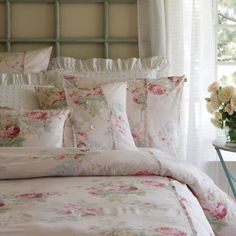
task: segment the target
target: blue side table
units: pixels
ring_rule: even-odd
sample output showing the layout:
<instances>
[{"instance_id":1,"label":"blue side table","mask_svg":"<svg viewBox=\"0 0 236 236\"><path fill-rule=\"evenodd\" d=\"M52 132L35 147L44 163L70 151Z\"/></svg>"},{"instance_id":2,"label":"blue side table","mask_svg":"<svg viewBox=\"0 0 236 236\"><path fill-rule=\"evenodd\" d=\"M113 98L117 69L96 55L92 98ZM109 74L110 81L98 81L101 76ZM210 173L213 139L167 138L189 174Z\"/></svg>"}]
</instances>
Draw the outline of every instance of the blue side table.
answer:
<instances>
[{"instance_id":1,"label":"blue side table","mask_svg":"<svg viewBox=\"0 0 236 236\"><path fill-rule=\"evenodd\" d=\"M218 142L217 140L213 142L214 149L215 148L219 158L225 174L227 178L229 184L233 193L235 200L236 198L236 191L235 187L234 182L236 182L236 178L230 173L226 165L222 155L221 152L221 150L231 152L236 152L236 147L231 147L225 146L225 142L219 141Z\"/></svg>"}]
</instances>

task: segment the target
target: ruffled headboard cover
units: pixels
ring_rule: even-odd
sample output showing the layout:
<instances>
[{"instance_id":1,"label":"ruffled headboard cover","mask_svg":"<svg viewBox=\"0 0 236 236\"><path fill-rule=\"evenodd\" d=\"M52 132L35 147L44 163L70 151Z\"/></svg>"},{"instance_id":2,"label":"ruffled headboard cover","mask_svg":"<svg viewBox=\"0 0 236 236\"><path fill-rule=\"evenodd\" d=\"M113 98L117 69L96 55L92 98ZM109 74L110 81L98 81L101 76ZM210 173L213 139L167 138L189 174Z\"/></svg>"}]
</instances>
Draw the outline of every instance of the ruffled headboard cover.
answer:
<instances>
[{"instance_id":1,"label":"ruffled headboard cover","mask_svg":"<svg viewBox=\"0 0 236 236\"><path fill-rule=\"evenodd\" d=\"M142 79L154 79L158 77L162 77L167 75L168 71L168 64L166 58L156 56L142 59L138 58L120 59L106 59L96 58L85 60L81 60L69 57L58 57L51 60L49 67L52 70L56 70L61 72L64 74L73 74L78 76L82 79L88 78L93 79L108 79L106 78L118 80L135 79L133 78Z\"/></svg>"}]
</instances>

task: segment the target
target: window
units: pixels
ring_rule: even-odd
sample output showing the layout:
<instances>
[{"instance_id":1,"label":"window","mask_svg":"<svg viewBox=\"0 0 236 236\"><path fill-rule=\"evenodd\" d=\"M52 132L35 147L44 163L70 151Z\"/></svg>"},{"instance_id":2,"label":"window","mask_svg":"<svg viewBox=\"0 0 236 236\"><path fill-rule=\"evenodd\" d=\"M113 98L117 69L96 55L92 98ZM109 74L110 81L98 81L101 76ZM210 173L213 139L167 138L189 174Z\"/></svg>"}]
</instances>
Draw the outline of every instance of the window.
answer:
<instances>
[{"instance_id":1,"label":"window","mask_svg":"<svg viewBox=\"0 0 236 236\"><path fill-rule=\"evenodd\" d=\"M217 58L218 66L217 64L218 74L218 79L227 79L234 80L231 82L236 82L236 0L217 0L218 20L218 27L217 31L218 37L217 54Z\"/></svg>"}]
</instances>

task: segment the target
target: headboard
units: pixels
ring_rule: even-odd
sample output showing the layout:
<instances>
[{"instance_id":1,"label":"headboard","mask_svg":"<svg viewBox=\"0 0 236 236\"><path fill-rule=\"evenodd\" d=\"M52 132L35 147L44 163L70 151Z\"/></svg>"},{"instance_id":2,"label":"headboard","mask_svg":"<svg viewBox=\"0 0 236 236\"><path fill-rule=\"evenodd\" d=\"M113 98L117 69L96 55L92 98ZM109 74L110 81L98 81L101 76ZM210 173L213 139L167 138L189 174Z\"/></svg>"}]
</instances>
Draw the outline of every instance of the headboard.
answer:
<instances>
[{"instance_id":1,"label":"headboard","mask_svg":"<svg viewBox=\"0 0 236 236\"><path fill-rule=\"evenodd\" d=\"M117 58L138 57L137 16L137 0L0 0L0 52L24 51L46 46L50 45L54 45L53 56L70 56L83 59L95 57L106 58Z\"/></svg>"}]
</instances>

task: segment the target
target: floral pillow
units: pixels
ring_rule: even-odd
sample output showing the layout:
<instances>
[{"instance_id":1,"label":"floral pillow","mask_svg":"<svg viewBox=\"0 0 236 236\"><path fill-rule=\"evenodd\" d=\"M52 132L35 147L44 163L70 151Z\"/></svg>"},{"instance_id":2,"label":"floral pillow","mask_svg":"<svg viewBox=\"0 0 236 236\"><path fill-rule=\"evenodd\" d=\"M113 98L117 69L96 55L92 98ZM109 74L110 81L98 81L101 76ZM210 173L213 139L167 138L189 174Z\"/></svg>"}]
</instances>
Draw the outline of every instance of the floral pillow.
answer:
<instances>
[{"instance_id":1,"label":"floral pillow","mask_svg":"<svg viewBox=\"0 0 236 236\"><path fill-rule=\"evenodd\" d=\"M47 70L49 62L52 49L52 47L48 47L48 48L39 49L37 50L24 52L8 53L4 53L0 54L0 73L25 73L23 74L30 73L36 73Z\"/></svg>"},{"instance_id":2,"label":"floral pillow","mask_svg":"<svg viewBox=\"0 0 236 236\"><path fill-rule=\"evenodd\" d=\"M56 109L60 108L62 109L67 107L67 105L65 91L64 89L60 89L55 87L35 87L36 94L40 105L41 110L42 109Z\"/></svg>"},{"instance_id":3,"label":"floral pillow","mask_svg":"<svg viewBox=\"0 0 236 236\"><path fill-rule=\"evenodd\" d=\"M38 99L39 103L41 109L63 109L67 108L67 103L66 99L65 90L54 87L35 87L36 94ZM63 146L66 147L74 147L74 140L72 128L72 122L70 118L70 116L68 116L68 118L65 124L64 131L63 142Z\"/></svg>"},{"instance_id":4,"label":"floral pillow","mask_svg":"<svg viewBox=\"0 0 236 236\"><path fill-rule=\"evenodd\" d=\"M39 110L25 111L5 110L1 110L0 117L0 147L62 147L63 141L63 130L65 122L69 113L69 110Z\"/></svg>"},{"instance_id":5,"label":"floral pillow","mask_svg":"<svg viewBox=\"0 0 236 236\"><path fill-rule=\"evenodd\" d=\"M77 147L88 150L109 149L127 149L131 150L136 149L131 133L126 111L126 89L127 85L124 81L119 83L111 83L99 86L88 88L74 88L67 83L68 88L66 90L67 101L70 108L72 108L72 116L74 125L73 127L74 135Z\"/></svg>"},{"instance_id":6,"label":"floral pillow","mask_svg":"<svg viewBox=\"0 0 236 236\"><path fill-rule=\"evenodd\" d=\"M132 134L136 145L140 147L146 147L157 148L167 153L176 156L178 137L177 133L180 115L180 108L182 91L185 78L182 76L178 77L166 77L154 80L128 80L127 103L127 113L129 120Z\"/></svg>"}]
</instances>

